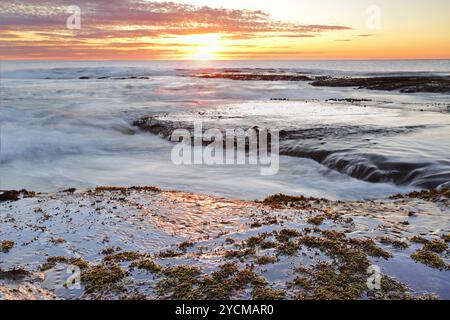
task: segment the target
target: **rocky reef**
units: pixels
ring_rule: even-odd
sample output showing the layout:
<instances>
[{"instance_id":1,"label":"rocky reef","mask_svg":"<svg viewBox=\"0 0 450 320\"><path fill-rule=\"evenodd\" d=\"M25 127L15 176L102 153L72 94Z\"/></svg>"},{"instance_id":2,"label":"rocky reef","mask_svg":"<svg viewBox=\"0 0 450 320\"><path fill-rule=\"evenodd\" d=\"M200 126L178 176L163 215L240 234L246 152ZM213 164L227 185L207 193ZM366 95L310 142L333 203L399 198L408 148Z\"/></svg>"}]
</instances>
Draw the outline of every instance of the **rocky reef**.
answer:
<instances>
[{"instance_id":1,"label":"rocky reef","mask_svg":"<svg viewBox=\"0 0 450 320\"><path fill-rule=\"evenodd\" d=\"M155 187L99 187L95 189L79 191L72 189L54 193L36 193L0 203L0 219L2 223L2 261L0 265L0 298L5 299L374 299L448 299L450 279L449 257L450 223L448 190L433 190L374 201L332 201L325 199L277 194L260 201L246 201L218 198L200 194L161 190ZM73 289L68 284L48 286L52 273L70 266L78 268L80 287Z\"/></svg>"},{"instance_id":2,"label":"rocky reef","mask_svg":"<svg viewBox=\"0 0 450 320\"><path fill-rule=\"evenodd\" d=\"M392 91L397 90L404 93L415 93L419 92L440 93L450 93L450 78L442 76L393 76L385 77L380 77L343 78L329 78L327 77L315 80L310 84L313 86L338 87L356 87L362 89Z\"/></svg>"}]
</instances>

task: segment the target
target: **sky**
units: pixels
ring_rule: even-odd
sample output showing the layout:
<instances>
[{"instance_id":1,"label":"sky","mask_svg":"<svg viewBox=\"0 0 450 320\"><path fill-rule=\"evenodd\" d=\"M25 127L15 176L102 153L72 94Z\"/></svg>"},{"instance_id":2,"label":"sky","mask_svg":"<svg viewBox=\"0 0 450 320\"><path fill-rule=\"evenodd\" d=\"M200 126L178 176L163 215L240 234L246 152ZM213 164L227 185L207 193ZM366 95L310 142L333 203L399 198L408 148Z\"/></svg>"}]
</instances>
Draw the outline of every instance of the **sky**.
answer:
<instances>
[{"instance_id":1,"label":"sky","mask_svg":"<svg viewBox=\"0 0 450 320\"><path fill-rule=\"evenodd\" d=\"M140 0L1 0L0 5L0 59L5 60L130 60L175 59L212 60L244 59L275 60L318 59L450 59L450 1L446 0L240 0L185 0L172 2Z\"/></svg>"}]
</instances>

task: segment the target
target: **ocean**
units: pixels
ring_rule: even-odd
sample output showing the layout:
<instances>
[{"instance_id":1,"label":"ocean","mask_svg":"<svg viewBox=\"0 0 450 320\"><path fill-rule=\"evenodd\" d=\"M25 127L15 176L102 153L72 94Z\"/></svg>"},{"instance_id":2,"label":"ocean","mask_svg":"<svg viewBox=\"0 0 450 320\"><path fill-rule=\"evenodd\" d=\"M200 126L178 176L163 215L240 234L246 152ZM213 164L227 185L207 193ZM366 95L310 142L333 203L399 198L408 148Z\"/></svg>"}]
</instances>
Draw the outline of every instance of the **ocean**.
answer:
<instances>
[{"instance_id":1,"label":"ocean","mask_svg":"<svg viewBox=\"0 0 450 320\"><path fill-rule=\"evenodd\" d=\"M352 77L390 75L450 75L450 60L421 61L71 61L1 61L0 66L1 89L0 138L0 189L27 189L37 191L57 191L72 187L87 188L99 185L152 185L172 190L182 190L242 199L259 199L274 193L298 194L335 199L372 199L423 188L448 186L450 182L450 94L409 93L333 87L314 87L303 81L252 81L199 78L195 74L219 71L299 73L306 75ZM228 123L240 127L259 125L296 132L293 138L283 141L279 174L261 177L259 167L250 165L175 165L171 160L171 151L174 144L163 137L139 129L132 123L142 117L163 115L167 118L189 119L205 114L214 119L219 115L228 117ZM340 103L341 99L357 99L359 103Z\"/></svg>"}]
</instances>

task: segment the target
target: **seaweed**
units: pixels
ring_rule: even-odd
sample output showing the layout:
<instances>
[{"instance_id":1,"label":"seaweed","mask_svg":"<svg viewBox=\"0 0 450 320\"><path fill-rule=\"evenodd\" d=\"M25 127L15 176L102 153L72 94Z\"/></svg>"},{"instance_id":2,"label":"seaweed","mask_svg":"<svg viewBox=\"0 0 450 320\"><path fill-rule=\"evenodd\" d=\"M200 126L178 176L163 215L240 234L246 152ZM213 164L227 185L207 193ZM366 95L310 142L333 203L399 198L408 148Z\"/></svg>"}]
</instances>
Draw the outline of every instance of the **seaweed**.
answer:
<instances>
[{"instance_id":1,"label":"seaweed","mask_svg":"<svg viewBox=\"0 0 450 320\"><path fill-rule=\"evenodd\" d=\"M408 292L408 289L406 285L386 275L382 275L380 279L380 288L377 290L371 290L367 292L368 297L372 299L380 299L384 300L389 299L393 299L397 300L402 299L408 299L410 296Z\"/></svg>"},{"instance_id":2,"label":"seaweed","mask_svg":"<svg viewBox=\"0 0 450 320\"><path fill-rule=\"evenodd\" d=\"M147 300L147 298L144 294L140 293L132 293L134 294L127 295L123 295L119 297L119 300L129 300L133 301L142 300Z\"/></svg>"},{"instance_id":3,"label":"seaweed","mask_svg":"<svg viewBox=\"0 0 450 320\"><path fill-rule=\"evenodd\" d=\"M186 241L184 242L183 242L179 244L178 243L178 247L181 251L186 252L188 248L195 246L193 242Z\"/></svg>"},{"instance_id":4,"label":"seaweed","mask_svg":"<svg viewBox=\"0 0 450 320\"><path fill-rule=\"evenodd\" d=\"M93 190L96 192L110 191L114 191L118 192L125 193L129 191L142 191L159 192L162 190L154 186L134 186L130 187L110 186L98 186Z\"/></svg>"},{"instance_id":5,"label":"seaweed","mask_svg":"<svg viewBox=\"0 0 450 320\"><path fill-rule=\"evenodd\" d=\"M277 262L278 259L276 257L270 256L259 256L257 257L256 258L255 263L260 264L258 265L262 265L271 264Z\"/></svg>"},{"instance_id":6,"label":"seaweed","mask_svg":"<svg viewBox=\"0 0 450 320\"><path fill-rule=\"evenodd\" d=\"M292 238L300 236L300 234L297 230L291 229L281 229L281 230L275 233L275 239L280 242L286 242L290 240Z\"/></svg>"},{"instance_id":7,"label":"seaweed","mask_svg":"<svg viewBox=\"0 0 450 320\"><path fill-rule=\"evenodd\" d=\"M231 238L226 238L225 241L226 244L234 244L235 242L235 240Z\"/></svg>"},{"instance_id":8,"label":"seaweed","mask_svg":"<svg viewBox=\"0 0 450 320\"><path fill-rule=\"evenodd\" d=\"M171 299L182 300L191 300L200 298L200 293L198 289L193 287L198 286L199 282L198 276L199 277L201 273L199 268L191 266L187 266L181 265L182 266L171 267L167 268L162 271L163 275L167 277L159 281L157 285L159 295L165 295L170 294Z\"/></svg>"},{"instance_id":9,"label":"seaweed","mask_svg":"<svg viewBox=\"0 0 450 320\"><path fill-rule=\"evenodd\" d=\"M30 274L30 272L22 268L13 268L15 269L7 270L6 271L1 269L0 270L0 279L15 280L13 281L21 280Z\"/></svg>"},{"instance_id":10,"label":"seaweed","mask_svg":"<svg viewBox=\"0 0 450 320\"><path fill-rule=\"evenodd\" d=\"M200 268L184 265L166 268L161 273L166 277L159 281L157 285L159 294L167 296L172 299L179 299L183 300L196 299L218 299L223 300L230 299L235 292L243 289L248 286L252 286L252 295L254 299L282 299L285 295L283 291L270 288L265 278L255 273L251 267L240 270L236 264L232 262L228 262L219 266L217 270L208 275L202 275Z\"/></svg>"},{"instance_id":11,"label":"seaweed","mask_svg":"<svg viewBox=\"0 0 450 320\"><path fill-rule=\"evenodd\" d=\"M286 294L283 290L276 290L271 288L267 286L255 286L252 292L252 298L255 300L280 300L284 299Z\"/></svg>"},{"instance_id":12,"label":"seaweed","mask_svg":"<svg viewBox=\"0 0 450 320\"><path fill-rule=\"evenodd\" d=\"M99 253L105 255L110 255L117 251L119 251L122 249L119 247L108 247L104 249Z\"/></svg>"},{"instance_id":13,"label":"seaweed","mask_svg":"<svg viewBox=\"0 0 450 320\"><path fill-rule=\"evenodd\" d=\"M389 198L394 199L415 198L430 201L437 201L441 199L450 199L450 188L444 188L440 190L435 189L418 191L415 191L405 195L401 194L394 195Z\"/></svg>"},{"instance_id":14,"label":"seaweed","mask_svg":"<svg viewBox=\"0 0 450 320\"><path fill-rule=\"evenodd\" d=\"M346 269L339 271L332 264L322 262L306 270L305 275L306 273L307 278L297 277L293 284L295 286L300 286L302 290L296 298L300 299L339 300L356 299L360 297L367 288L366 283L366 274L355 272Z\"/></svg>"},{"instance_id":15,"label":"seaweed","mask_svg":"<svg viewBox=\"0 0 450 320\"><path fill-rule=\"evenodd\" d=\"M89 263L83 259L82 258L78 258L72 257L70 258L62 256L55 256L47 258L47 262L43 264L40 268L41 271L45 271L50 269L54 267L59 263L75 265L81 269L85 269L89 267Z\"/></svg>"},{"instance_id":16,"label":"seaweed","mask_svg":"<svg viewBox=\"0 0 450 320\"><path fill-rule=\"evenodd\" d=\"M59 244L66 243L66 240L62 238L56 238L52 237L50 240L51 243L55 244Z\"/></svg>"},{"instance_id":17,"label":"seaweed","mask_svg":"<svg viewBox=\"0 0 450 320\"><path fill-rule=\"evenodd\" d=\"M21 196L25 198L35 196L35 192L29 191L25 189L20 189L22 190L1 190L0 198L0 202L12 201L16 201L20 199L19 196Z\"/></svg>"},{"instance_id":18,"label":"seaweed","mask_svg":"<svg viewBox=\"0 0 450 320\"><path fill-rule=\"evenodd\" d=\"M445 241L446 242L450 242L450 234L443 234L442 236L441 234L441 239Z\"/></svg>"},{"instance_id":19,"label":"seaweed","mask_svg":"<svg viewBox=\"0 0 450 320\"><path fill-rule=\"evenodd\" d=\"M182 252L170 249L169 249L159 252L158 256L161 258L172 258L180 256L184 254L184 252Z\"/></svg>"},{"instance_id":20,"label":"seaweed","mask_svg":"<svg viewBox=\"0 0 450 320\"><path fill-rule=\"evenodd\" d=\"M232 278L238 271L238 266L234 263L229 262L219 266L218 270L214 272L209 276L204 277L200 284L200 288L201 294L204 298L209 299L230 299L232 292L234 289L235 285Z\"/></svg>"},{"instance_id":21,"label":"seaweed","mask_svg":"<svg viewBox=\"0 0 450 320\"><path fill-rule=\"evenodd\" d=\"M323 220L324 222L325 216L323 215L316 215L316 216L308 218L307 221L307 222L311 224L318 225L322 224Z\"/></svg>"},{"instance_id":22,"label":"seaweed","mask_svg":"<svg viewBox=\"0 0 450 320\"><path fill-rule=\"evenodd\" d=\"M440 269L448 269L448 267L442 259L434 252L422 249L415 251L411 256L411 258L417 262L419 262L433 268Z\"/></svg>"},{"instance_id":23,"label":"seaweed","mask_svg":"<svg viewBox=\"0 0 450 320\"><path fill-rule=\"evenodd\" d=\"M129 188L129 190L142 191L159 192L163 191L159 188L154 186L133 186Z\"/></svg>"},{"instance_id":24,"label":"seaweed","mask_svg":"<svg viewBox=\"0 0 450 320\"><path fill-rule=\"evenodd\" d=\"M299 248L299 244L298 242L286 241L278 244L277 248L276 246L276 251L277 255L284 255L291 256L296 255Z\"/></svg>"},{"instance_id":25,"label":"seaweed","mask_svg":"<svg viewBox=\"0 0 450 320\"><path fill-rule=\"evenodd\" d=\"M3 240L1 244L1 251L5 253L9 252L14 246L15 244L15 242L11 240Z\"/></svg>"},{"instance_id":26,"label":"seaweed","mask_svg":"<svg viewBox=\"0 0 450 320\"><path fill-rule=\"evenodd\" d=\"M416 235L410 238L410 240L411 242L424 244L430 241L425 238L419 235Z\"/></svg>"},{"instance_id":27,"label":"seaweed","mask_svg":"<svg viewBox=\"0 0 450 320\"><path fill-rule=\"evenodd\" d=\"M435 239L424 244L423 249L423 250L436 252L437 253L441 253L445 251L448 247L448 244L441 240Z\"/></svg>"},{"instance_id":28,"label":"seaweed","mask_svg":"<svg viewBox=\"0 0 450 320\"><path fill-rule=\"evenodd\" d=\"M373 239L356 239L354 238L349 240L350 244L354 245L361 248L362 249L369 255L375 257L382 257L385 259L392 257L392 254L377 246L374 241Z\"/></svg>"},{"instance_id":29,"label":"seaweed","mask_svg":"<svg viewBox=\"0 0 450 320\"><path fill-rule=\"evenodd\" d=\"M262 226L262 223L258 221L254 221L256 222L253 222L250 224L250 228L258 228Z\"/></svg>"},{"instance_id":30,"label":"seaweed","mask_svg":"<svg viewBox=\"0 0 450 320\"><path fill-rule=\"evenodd\" d=\"M253 248L245 248L247 249L233 250L227 250L224 255L224 256L226 259L230 259L237 258L242 261L247 257L255 254L256 252L257 251Z\"/></svg>"},{"instance_id":31,"label":"seaweed","mask_svg":"<svg viewBox=\"0 0 450 320\"><path fill-rule=\"evenodd\" d=\"M154 262L149 258L147 258L145 259L136 261L130 264L130 269L134 269L134 268L146 270L151 273L159 273L161 270L161 266L160 266Z\"/></svg>"},{"instance_id":32,"label":"seaweed","mask_svg":"<svg viewBox=\"0 0 450 320\"><path fill-rule=\"evenodd\" d=\"M126 272L118 265L97 265L86 270L81 273L81 280L84 284L86 293L99 292L118 291L122 291L124 288L116 284L126 276Z\"/></svg>"},{"instance_id":33,"label":"seaweed","mask_svg":"<svg viewBox=\"0 0 450 320\"><path fill-rule=\"evenodd\" d=\"M124 251L126 252L121 252L114 254L106 256L103 260L106 262L114 262L133 261L139 259L146 256L147 255L143 254L133 251Z\"/></svg>"},{"instance_id":34,"label":"seaweed","mask_svg":"<svg viewBox=\"0 0 450 320\"><path fill-rule=\"evenodd\" d=\"M258 236L253 236L249 238L245 241L245 245L248 247L253 247L260 246L265 240L268 236L268 234L267 233L264 233L260 234L256 235Z\"/></svg>"},{"instance_id":35,"label":"seaweed","mask_svg":"<svg viewBox=\"0 0 450 320\"><path fill-rule=\"evenodd\" d=\"M294 207L299 204L306 204L309 202L314 202L318 203L322 202L326 202L329 200L325 199L322 199L310 197L298 196L291 196L280 193L267 197L261 202L265 205L271 206L271 207L275 208L290 207Z\"/></svg>"}]
</instances>

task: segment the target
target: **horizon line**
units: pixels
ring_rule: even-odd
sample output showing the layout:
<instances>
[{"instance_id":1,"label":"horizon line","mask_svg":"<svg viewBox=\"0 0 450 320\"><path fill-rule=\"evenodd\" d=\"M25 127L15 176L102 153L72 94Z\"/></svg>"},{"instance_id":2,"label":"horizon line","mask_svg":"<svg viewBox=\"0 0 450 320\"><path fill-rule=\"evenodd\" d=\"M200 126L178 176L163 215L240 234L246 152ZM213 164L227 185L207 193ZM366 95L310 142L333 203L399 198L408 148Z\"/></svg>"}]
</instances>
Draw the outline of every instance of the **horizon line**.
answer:
<instances>
[{"instance_id":1,"label":"horizon line","mask_svg":"<svg viewBox=\"0 0 450 320\"><path fill-rule=\"evenodd\" d=\"M35 61L91 61L95 62L110 61L173 61L198 62L202 62L204 63L208 62L239 61L441 61L450 60L450 57L446 58L314 58L292 59L212 59L208 60L196 59L16 59L0 58L0 61L6 62L11 61L19 62L22 61L26 62Z\"/></svg>"}]
</instances>

